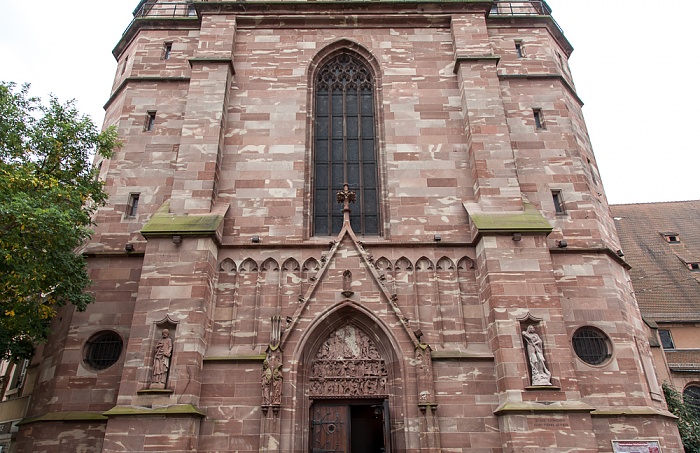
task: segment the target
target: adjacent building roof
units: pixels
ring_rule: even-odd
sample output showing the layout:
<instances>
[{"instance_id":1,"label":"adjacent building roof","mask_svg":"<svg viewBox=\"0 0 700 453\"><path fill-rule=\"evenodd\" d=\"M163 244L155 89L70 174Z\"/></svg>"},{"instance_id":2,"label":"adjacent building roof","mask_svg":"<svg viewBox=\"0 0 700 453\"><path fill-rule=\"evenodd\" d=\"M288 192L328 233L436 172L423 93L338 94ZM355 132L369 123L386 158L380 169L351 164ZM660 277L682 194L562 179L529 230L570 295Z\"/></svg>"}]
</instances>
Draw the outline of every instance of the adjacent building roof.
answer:
<instances>
[{"instance_id":1,"label":"adjacent building roof","mask_svg":"<svg viewBox=\"0 0 700 453\"><path fill-rule=\"evenodd\" d=\"M647 319L659 322L687 321L700 321L700 269L692 269L700 266L700 200L690 201L641 204L614 205L610 206L627 262L632 266L630 273L635 293L643 316Z\"/></svg>"}]
</instances>

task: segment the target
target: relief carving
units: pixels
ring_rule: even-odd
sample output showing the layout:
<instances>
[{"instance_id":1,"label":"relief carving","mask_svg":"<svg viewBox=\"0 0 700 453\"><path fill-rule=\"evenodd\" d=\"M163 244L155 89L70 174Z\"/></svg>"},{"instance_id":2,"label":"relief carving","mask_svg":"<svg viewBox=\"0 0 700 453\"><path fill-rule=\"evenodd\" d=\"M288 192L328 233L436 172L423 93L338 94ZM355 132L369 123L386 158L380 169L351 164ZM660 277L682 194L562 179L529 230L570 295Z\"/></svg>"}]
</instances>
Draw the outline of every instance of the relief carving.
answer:
<instances>
[{"instance_id":1,"label":"relief carving","mask_svg":"<svg viewBox=\"0 0 700 453\"><path fill-rule=\"evenodd\" d=\"M346 325L333 332L323 343L319 349L311 365L309 396L340 397L357 397L385 395L388 372L385 363L372 340L358 328L352 325Z\"/></svg>"}]
</instances>

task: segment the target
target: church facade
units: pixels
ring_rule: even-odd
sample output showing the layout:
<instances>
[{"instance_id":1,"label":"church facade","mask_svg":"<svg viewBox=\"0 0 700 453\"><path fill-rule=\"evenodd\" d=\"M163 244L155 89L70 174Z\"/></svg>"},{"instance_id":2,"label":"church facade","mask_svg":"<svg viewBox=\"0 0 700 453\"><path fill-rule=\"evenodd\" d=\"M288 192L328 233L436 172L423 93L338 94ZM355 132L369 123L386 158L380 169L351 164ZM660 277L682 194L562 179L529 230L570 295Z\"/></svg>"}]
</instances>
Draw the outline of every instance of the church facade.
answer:
<instances>
[{"instance_id":1,"label":"church facade","mask_svg":"<svg viewBox=\"0 0 700 453\"><path fill-rule=\"evenodd\" d=\"M16 452L471 452L683 452L674 419L667 410L649 353L648 330L641 319L602 186L567 60L573 50L544 1L207 1L191 3L142 2L113 53L120 63L106 108L105 126L115 125L124 144L112 158L97 163L111 201L97 213L95 234L85 249L97 299L83 314L66 307L54 321L54 335L31 363L32 395L11 447Z\"/></svg>"}]
</instances>

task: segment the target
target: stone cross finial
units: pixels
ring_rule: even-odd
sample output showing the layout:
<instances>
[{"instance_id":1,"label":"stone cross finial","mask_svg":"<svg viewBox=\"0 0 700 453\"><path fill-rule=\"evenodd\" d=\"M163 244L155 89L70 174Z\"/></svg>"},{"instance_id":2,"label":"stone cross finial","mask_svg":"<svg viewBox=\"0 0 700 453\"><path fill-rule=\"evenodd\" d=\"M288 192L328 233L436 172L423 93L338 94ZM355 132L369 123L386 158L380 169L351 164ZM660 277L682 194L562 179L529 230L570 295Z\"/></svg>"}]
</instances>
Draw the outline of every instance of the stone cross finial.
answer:
<instances>
[{"instance_id":1,"label":"stone cross finial","mask_svg":"<svg viewBox=\"0 0 700 453\"><path fill-rule=\"evenodd\" d=\"M356 192L349 190L349 184L345 183L342 191L337 192L337 203L343 203L344 222L349 222L349 215L351 211L348 203L354 203L356 200Z\"/></svg>"}]
</instances>

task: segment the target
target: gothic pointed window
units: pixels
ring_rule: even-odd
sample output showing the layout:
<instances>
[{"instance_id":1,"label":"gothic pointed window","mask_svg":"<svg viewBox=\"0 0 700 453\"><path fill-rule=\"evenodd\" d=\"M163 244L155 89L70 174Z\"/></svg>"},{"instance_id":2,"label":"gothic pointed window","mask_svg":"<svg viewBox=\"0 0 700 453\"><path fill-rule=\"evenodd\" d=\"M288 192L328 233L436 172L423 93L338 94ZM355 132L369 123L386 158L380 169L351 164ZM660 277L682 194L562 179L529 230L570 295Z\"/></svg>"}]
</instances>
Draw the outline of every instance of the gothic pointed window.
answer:
<instances>
[{"instance_id":1,"label":"gothic pointed window","mask_svg":"<svg viewBox=\"0 0 700 453\"><path fill-rule=\"evenodd\" d=\"M342 207L336 201L336 192L343 190L343 184L348 183L350 190L356 191L356 203L351 206L350 222L355 234L376 235L380 232L377 153L376 148L375 98L373 77L368 65L359 57L348 53L340 53L334 55L321 66L314 79L315 107L313 227L314 235L336 235L342 227L343 216Z\"/></svg>"}]
</instances>

